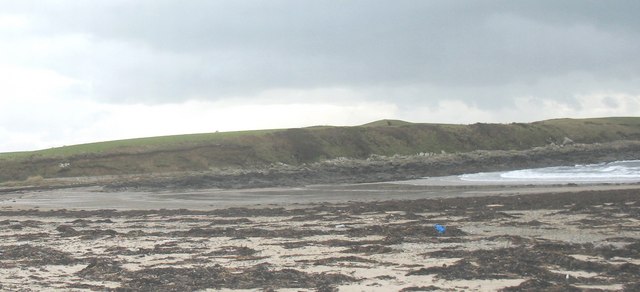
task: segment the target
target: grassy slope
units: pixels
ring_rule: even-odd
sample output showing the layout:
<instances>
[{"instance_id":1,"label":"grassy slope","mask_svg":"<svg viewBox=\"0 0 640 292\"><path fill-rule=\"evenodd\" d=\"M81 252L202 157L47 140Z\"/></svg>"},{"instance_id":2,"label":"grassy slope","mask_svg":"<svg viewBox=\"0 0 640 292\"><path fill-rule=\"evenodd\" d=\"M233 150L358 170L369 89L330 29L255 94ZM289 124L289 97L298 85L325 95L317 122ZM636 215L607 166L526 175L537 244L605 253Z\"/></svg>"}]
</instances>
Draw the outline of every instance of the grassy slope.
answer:
<instances>
[{"instance_id":1,"label":"grassy slope","mask_svg":"<svg viewBox=\"0 0 640 292\"><path fill-rule=\"evenodd\" d=\"M371 155L415 154L421 152L463 152L477 150L495 150L526 149L551 143L561 143L566 136L578 143L591 143L621 140L640 140L640 118L561 119L530 123L454 125L448 124L415 124L394 120L384 120L357 127L316 127L297 129L271 130L182 135L125 140L69 146L38 151L0 154L0 181L22 180L32 176L56 177L162 172L173 171L194 171L225 167L254 167L279 162L291 164L297 164L339 157L365 158ZM69 167L61 168L59 163L70 163Z\"/></svg>"}]
</instances>

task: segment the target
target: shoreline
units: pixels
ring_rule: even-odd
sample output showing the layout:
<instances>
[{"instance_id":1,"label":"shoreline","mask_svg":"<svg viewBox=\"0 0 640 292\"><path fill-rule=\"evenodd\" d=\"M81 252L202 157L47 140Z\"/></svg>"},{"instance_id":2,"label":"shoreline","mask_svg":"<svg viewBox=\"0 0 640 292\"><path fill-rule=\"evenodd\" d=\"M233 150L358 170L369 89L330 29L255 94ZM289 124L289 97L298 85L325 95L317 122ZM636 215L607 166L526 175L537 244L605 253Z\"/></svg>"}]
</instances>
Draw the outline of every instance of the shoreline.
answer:
<instances>
[{"instance_id":1,"label":"shoreline","mask_svg":"<svg viewBox=\"0 0 640 292\"><path fill-rule=\"evenodd\" d=\"M119 210L174 209L210 210L237 207L259 208L264 207L283 207L287 208L326 203L333 204L340 203L447 198L470 198L499 195L506 196L525 194L576 192L593 191L640 190L640 183L596 183L586 184L564 183L542 184L502 184L455 181L450 176L420 180L349 184L315 185L295 187L284 187L232 189L129 190L111 191L98 186L13 192L0 194L0 209L67 209L71 210L82 209L89 210L112 209Z\"/></svg>"},{"instance_id":2,"label":"shoreline","mask_svg":"<svg viewBox=\"0 0 640 292\"><path fill-rule=\"evenodd\" d=\"M310 185L367 183L395 181L483 172L503 171L530 168L596 163L640 159L640 141L618 141L609 143L593 144L574 144L562 146L548 146L522 150L505 150L477 151L426 156L417 155L373 156L365 159L341 158L297 165L276 164L232 167L197 171L167 172L77 177L64 177L48 178L36 177L20 182L5 182L0 185L0 193L81 187L100 186L109 191L146 191L196 189L244 189L282 187L301 187Z\"/></svg>"}]
</instances>

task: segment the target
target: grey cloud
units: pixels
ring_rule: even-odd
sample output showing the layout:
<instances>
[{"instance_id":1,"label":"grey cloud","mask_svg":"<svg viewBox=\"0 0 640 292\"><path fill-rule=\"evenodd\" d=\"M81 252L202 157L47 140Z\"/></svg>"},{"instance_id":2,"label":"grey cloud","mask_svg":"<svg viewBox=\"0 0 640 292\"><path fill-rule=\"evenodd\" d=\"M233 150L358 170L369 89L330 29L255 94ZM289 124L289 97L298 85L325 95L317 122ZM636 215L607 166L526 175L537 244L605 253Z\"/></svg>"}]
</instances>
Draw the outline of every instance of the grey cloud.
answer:
<instances>
[{"instance_id":1,"label":"grey cloud","mask_svg":"<svg viewBox=\"0 0 640 292\"><path fill-rule=\"evenodd\" d=\"M441 99L456 98L489 107L507 104L512 96L532 94L571 101L572 95L595 87L593 80L606 90L623 89L640 93L638 82L640 63L634 55L640 50L640 22L634 13L640 8L637 1L296 1L155 1L61 1L38 5L39 1L12 8L17 11L33 13L42 21L36 32L44 35L78 33L89 35L97 42L117 42L132 49L120 51L106 49L100 53L86 52L75 59L65 59L56 64L58 70L77 78L89 79L94 86L93 94L108 101L160 103L190 98L215 99L254 93L273 88L296 88L346 87L365 90L374 87L402 94L377 97L402 102L436 102ZM408 91L393 88L414 88Z\"/></svg>"}]
</instances>

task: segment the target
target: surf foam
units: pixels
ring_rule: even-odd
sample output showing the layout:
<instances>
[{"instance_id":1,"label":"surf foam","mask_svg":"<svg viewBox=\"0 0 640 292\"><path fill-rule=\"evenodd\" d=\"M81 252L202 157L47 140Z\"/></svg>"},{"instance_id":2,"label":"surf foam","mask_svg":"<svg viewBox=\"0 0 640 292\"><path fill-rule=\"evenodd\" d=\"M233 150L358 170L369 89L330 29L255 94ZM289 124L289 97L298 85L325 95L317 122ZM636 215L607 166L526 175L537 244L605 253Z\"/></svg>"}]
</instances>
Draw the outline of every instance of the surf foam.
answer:
<instances>
[{"instance_id":1,"label":"surf foam","mask_svg":"<svg viewBox=\"0 0 640 292\"><path fill-rule=\"evenodd\" d=\"M627 161L618 161L607 163L567 166L551 167L527 169L503 172L490 172L470 174L466 174L459 176L460 180L479 182L552 182L556 181L561 182L627 182L640 181L640 160L629 160Z\"/></svg>"}]
</instances>

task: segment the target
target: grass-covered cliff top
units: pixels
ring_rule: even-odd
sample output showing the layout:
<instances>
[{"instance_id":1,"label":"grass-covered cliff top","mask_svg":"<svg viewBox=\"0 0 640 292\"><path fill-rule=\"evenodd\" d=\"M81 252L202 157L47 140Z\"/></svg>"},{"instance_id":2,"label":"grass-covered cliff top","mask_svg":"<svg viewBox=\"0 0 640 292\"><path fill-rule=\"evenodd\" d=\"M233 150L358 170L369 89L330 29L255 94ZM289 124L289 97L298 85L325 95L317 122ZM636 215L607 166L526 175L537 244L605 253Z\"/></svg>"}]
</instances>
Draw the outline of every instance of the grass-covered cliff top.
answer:
<instances>
[{"instance_id":1,"label":"grass-covered cliff top","mask_svg":"<svg viewBox=\"0 0 640 292\"><path fill-rule=\"evenodd\" d=\"M181 171L197 171L230 167L257 167L274 163L301 164L339 157L366 158L373 154L390 156L395 154L408 155L420 153L465 152L477 150L521 150L553 143L560 144L572 141L576 143L598 143L622 140L640 140L640 117L617 117L613 118L579 119L559 119L528 123L494 124L479 123L470 125L413 123L395 120L384 120L353 127L332 127L328 126L304 128L197 134L144 138L75 145L28 152L0 153L0 182L10 180L22 180L33 176L58 177L108 175Z\"/></svg>"}]
</instances>

